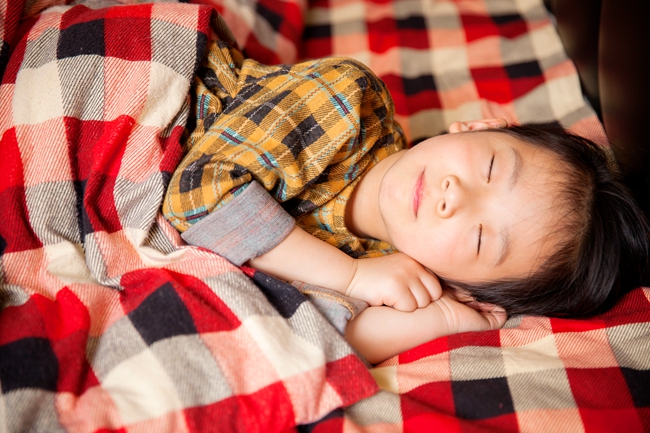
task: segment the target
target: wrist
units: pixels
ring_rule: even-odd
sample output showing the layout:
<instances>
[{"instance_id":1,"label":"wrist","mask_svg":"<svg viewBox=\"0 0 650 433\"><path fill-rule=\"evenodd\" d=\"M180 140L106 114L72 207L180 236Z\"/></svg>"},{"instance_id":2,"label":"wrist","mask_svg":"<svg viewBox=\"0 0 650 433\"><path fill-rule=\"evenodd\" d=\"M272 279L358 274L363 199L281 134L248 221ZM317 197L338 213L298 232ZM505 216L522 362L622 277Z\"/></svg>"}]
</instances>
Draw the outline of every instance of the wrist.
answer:
<instances>
[{"instance_id":1,"label":"wrist","mask_svg":"<svg viewBox=\"0 0 650 433\"><path fill-rule=\"evenodd\" d=\"M352 293L353 292L354 282L358 269L359 263L359 259L350 258L350 262L349 275L345 288L344 293L347 297L355 298Z\"/></svg>"}]
</instances>

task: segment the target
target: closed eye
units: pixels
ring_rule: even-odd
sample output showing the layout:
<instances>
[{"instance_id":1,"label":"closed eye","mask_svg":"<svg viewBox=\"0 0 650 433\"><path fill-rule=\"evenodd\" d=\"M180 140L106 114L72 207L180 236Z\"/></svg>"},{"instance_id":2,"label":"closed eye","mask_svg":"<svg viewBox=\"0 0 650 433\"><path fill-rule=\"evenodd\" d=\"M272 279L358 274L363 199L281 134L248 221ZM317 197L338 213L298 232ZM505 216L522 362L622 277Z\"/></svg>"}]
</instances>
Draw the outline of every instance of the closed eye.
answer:
<instances>
[{"instance_id":1,"label":"closed eye","mask_svg":"<svg viewBox=\"0 0 650 433\"><path fill-rule=\"evenodd\" d=\"M481 254L480 253L482 237L482 224L479 224L478 241L477 251L477 255Z\"/></svg>"},{"instance_id":2,"label":"closed eye","mask_svg":"<svg viewBox=\"0 0 650 433\"><path fill-rule=\"evenodd\" d=\"M487 178L487 182L489 183L491 178L492 170L494 162L495 156L493 155L490 162L488 174Z\"/></svg>"}]
</instances>

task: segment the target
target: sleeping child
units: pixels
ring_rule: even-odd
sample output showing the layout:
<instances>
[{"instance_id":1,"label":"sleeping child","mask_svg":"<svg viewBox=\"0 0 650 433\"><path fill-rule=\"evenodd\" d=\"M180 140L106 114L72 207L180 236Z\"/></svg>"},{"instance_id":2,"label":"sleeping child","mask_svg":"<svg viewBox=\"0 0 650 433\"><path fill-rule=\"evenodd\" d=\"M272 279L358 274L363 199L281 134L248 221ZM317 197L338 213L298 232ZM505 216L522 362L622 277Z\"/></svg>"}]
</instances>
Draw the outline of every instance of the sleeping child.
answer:
<instances>
[{"instance_id":1,"label":"sleeping child","mask_svg":"<svg viewBox=\"0 0 650 433\"><path fill-rule=\"evenodd\" d=\"M622 294L640 283L648 258L648 224L611 169L606 152L588 140L565 132L528 126L509 126L502 118L452 123L447 134L430 138L409 149L394 116L393 102L384 84L367 67L351 59L330 58L293 65L266 66L245 58L227 43L212 42L194 83L193 115L184 158L171 179L163 207L164 214L188 243L210 249L238 265L247 265L290 282L296 281L369 304L345 326L345 338L372 364L437 337L468 331L498 329L512 313L579 317L596 314L611 306Z\"/></svg>"}]
</instances>

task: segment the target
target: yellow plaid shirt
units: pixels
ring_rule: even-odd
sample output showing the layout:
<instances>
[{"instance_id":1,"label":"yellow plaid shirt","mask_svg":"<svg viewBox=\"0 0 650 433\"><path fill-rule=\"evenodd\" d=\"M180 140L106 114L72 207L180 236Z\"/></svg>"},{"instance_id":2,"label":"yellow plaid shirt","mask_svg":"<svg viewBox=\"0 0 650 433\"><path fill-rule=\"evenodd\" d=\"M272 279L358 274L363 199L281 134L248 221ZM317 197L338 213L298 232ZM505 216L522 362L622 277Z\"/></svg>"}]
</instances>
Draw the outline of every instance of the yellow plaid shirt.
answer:
<instances>
[{"instance_id":1,"label":"yellow plaid shirt","mask_svg":"<svg viewBox=\"0 0 650 433\"><path fill-rule=\"evenodd\" d=\"M382 255L393 251L389 244L372 239L360 239L348 231L344 223L345 207L356 184L362 175L379 161L404 147L403 132L395 120L392 100L384 84L363 64L347 58L331 58L292 65L265 66L242 56L240 52L224 42L217 40L211 44L195 80L192 111L196 122L186 143L186 155L172 177L163 206L164 215L179 231L184 232L195 225L207 225L205 218L217 209L226 209L231 201L235 201L252 182L258 182L304 230L355 257ZM233 245L248 237L258 236L253 229L233 223L229 230L241 231Z\"/></svg>"}]
</instances>

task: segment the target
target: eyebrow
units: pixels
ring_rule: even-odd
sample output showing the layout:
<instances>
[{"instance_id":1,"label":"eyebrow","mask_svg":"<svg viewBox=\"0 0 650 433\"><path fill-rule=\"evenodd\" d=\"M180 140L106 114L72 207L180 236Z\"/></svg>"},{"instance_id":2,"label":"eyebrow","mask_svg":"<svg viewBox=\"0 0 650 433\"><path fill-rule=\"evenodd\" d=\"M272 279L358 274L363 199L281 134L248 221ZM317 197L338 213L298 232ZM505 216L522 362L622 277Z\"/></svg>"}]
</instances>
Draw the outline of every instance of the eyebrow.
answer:
<instances>
[{"instance_id":1,"label":"eyebrow","mask_svg":"<svg viewBox=\"0 0 650 433\"><path fill-rule=\"evenodd\" d=\"M497 267L503 263L509 255L510 251L510 243L508 227L504 227L499 234L500 251L498 255L498 259L494 266ZM518 150L512 147L511 149L513 153L514 163L513 170L508 181L510 190L514 188L520 176L522 165L522 157Z\"/></svg>"},{"instance_id":2,"label":"eyebrow","mask_svg":"<svg viewBox=\"0 0 650 433\"><path fill-rule=\"evenodd\" d=\"M514 166L509 181L509 187L511 191L516 184L519 178L521 171L523 162L521 155L518 150L513 147L511 149L513 153L514 162Z\"/></svg>"},{"instance_id":3,"label":"eyebrow","mask_svg":"<svg viewBox=\"0 0 650 433\"><path fill-rule=\"evenodd\" d=\"M506 226L501 232L499 236L500 242L501 247L500 248L499 258L494 266L496 267L502 264L509 255L510 251L510 247L509 232Z\"/></svg>"}]
</instances>

